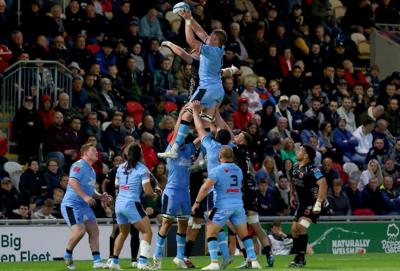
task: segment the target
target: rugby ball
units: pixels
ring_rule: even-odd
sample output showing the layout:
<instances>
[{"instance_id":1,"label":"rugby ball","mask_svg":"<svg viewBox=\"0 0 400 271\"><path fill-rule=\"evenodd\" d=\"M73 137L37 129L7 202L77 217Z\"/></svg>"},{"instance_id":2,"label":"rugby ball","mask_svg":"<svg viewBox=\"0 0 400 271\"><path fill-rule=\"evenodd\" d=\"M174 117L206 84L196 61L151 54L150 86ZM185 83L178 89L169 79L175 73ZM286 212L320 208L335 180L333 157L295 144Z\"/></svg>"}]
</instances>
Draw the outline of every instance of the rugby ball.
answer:
<instances>
[{"instance_id":1,"label":"rugby ball","mask_svg":"<svg viewBox=\"0 0 400 271\"><path fill-rule=\"evenodd\" d=\"M184 2L180 2L176 4L175 4L173 8L173 12L174 14L178 14L186 10L189 10L190 8L188 4Z\"/></svg>"}]
</instances>

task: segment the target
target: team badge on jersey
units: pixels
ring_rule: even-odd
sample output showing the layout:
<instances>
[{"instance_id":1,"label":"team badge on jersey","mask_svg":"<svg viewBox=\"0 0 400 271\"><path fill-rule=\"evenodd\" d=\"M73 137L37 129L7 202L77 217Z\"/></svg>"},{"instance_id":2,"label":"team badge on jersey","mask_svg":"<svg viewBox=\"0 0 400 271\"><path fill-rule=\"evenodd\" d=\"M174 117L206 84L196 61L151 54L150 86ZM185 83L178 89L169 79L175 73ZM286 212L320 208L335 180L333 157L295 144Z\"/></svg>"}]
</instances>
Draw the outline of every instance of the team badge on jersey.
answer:
<instances>
[{"instance_id":1,"label":"team badge on jersey","mask_svg":"<svg viewBox=\"0 0 400 271\"><path fill-rule=\"evenodd\" d=\"M79 173L81 168L78 166L74 166L73 170L75 173Z\"/></svg>"}]
</instances>

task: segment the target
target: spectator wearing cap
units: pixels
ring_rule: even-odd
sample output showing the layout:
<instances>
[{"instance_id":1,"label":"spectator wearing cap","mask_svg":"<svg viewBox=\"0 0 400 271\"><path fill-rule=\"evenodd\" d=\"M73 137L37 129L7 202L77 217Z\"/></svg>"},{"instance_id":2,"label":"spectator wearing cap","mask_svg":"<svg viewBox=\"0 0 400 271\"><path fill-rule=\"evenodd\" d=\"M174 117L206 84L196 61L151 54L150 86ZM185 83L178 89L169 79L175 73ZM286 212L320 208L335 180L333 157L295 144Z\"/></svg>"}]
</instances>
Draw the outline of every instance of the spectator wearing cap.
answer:
<instances>
[{"instance_id":1,"label":"spectator wearing cap","mask_svg":"<svg viewBox=\"0 0 400 271\"><path fill-rule=\"evenodd\" d=\"M108 66L111 65L116 65L117 63L117 59L114 52L113 51L113 45L111 41L103 41L101 50L97 52L95 56L96 62L96 63L100 65L100 72L102 76L104 76L108 75Z\"/></svg>"},{"instance_id":2,"label":"spectator wearing cap","mask_svg":"<svg viewBox=\"0 0 400 271\"><path fill-rule=\"evenodd\" d=\"M54 114L53 105L52 99L49 95L45 94L46 95L41 96L40 100L39 109L38 113L43 123L45 128L48 128L52 122Z\"/></svg>"},{"instance_id":3,"label":"spectator wearing cap","mask_svg":"<svg viewBox=\"0 0 400 271\"><path fill-rule=\"evenodd\" d=\"M374 96L379 96L380 92L380 80L379 78L380 70L379 66L375 65L372 65L366 74L366 78L368 82L372 87L374 91Z\"/></svg>"},{"instance_id":4,"label":"spectator wearing cap","mask_svg":"<svg viewBox=\"0 0 400 271\"><path fill-rule=\"evenodd\" d=\"M95 59L91 51L86 48L86 36L81 34L78 34L75 39L74 45L72 49L70 51L70 57L71 55L70 61L78 63L78 64L81 68L87 72L92 64L95 63Z\"/></svg>"},{"instance_id":5,"label":"spectator wearing cap","mask_svg":"<svg viewBox=\"0 0 400 271\"><path fill-rule=\"evenodd\" d=\"M137 17L132 17L132 18L129 22L128 27L128 31L124 32L124 34L123 38L127 47L132 49L135 45L139 43L141 45L143 41L143 39L140 35L139 30L139 21Z\"/></svg>"},{"instance_id":6,"label":"spectator wearing cap","mask_svg":"<svg viewBox=\"0 0 400 271\"><path fill-rule=\"evenodd\" d=\"M21 193L19 199L25 202L29 202L31 198L35 196L40 198L42 194L42 190L46 189L47 194L47 185L44 180L42 175L39 171L39 164L37 158L31 158L28 163L28 167L25 171L21 176L18 188Z\"/></svg>"},{"instance_id":7,"label":"spectator wearing cap","mask_svg":"<svg viewBox=\"0 0 400 271\"><path fill-rule=\"evenodd\" d=\"M351 132L353 132L357 129L355 117L354 112L353 114L352 102L351 98L347 96L348 97L344 97L342 101L342 105L337 111L340 117L345 119L346 121L346 129Z\"/></svg>"},{"instance_id":8,"label":"spectator wearing cap","mask_svg":"<svg viewBox=\"0 0 400 271\"><path fill-rule=\"evenodd\" d=\"M81 72L81 69L78 63L76 62L71 62L68 66L68 67L71 71L71 75L72 77L79 76L80 76Z\"/></svg>"},{"instance_id":9,"label":"spectator wearing cap","mask_svg":"<svg viewBox=\"0 0 400 271\"><path fill-rule=\"evenodd\" d=\"M252 119L252 114L249 110L249 102L248 98L243 97L239 99L238 104L238 109L237 111L233 113L232 118L233 116L234 127L237 129L244 130L247 126L248 122Z\"/></svg>"},{"instance_id":10,"label":"spectator wearing cap","mask_svg":"<svg viewBox=\"0 0 400 271\"><path fill-rule=\"evenodd\" d=\"M333 139L333 144L336 146L343 157L344 162L348 162L354 160L354 156L356 155L355 147L359 146L358 145L358 140L354 137L350 131L346 129L346 119L342 117L341 116L338 123L338 127L334 128L332 137ZM359 158L362 159L362 157Z\"/></svg>"},{"instance_id":11,"label":"spectator wearing cap","mask_svg":"<svg viewBox=\"0 0 400 271\"><path fill-rule=\"evenodd\" d=\"M385 206L385 210L384 214L387 215L400 215L400 194L398 190L393 187L394 180L392 176L386 176L383 178L383 182L379 187L380 191L382 195L383 201Z\"/></svg>"},{"instance_id":12,"label":"spectator wearing cap","mask_svg":"<svg viewBox=\"0 0 400 271\"><path fill-rule=\"evenodd\" d=\"M244 88L245 88L240 97L247 98L249 103L249 107L248 110L253 114L258 111L262 110L262 107L260 98L258 94L255 90L257 80L255 76L250 75L245 78L244 83Z\"/></svg>"},{"instance_id":13,"label":"spectator wearing cap","mask_svg":"<svg viewBox=\"0 0 400 271\"><path fill-rule=\"evenodd\" d=\"M343 182L339 179L335 179L332 184L331 190L328 191L327 198L329 205L330 214L332 215L339 216L351 215L352 213L351 205L349 200L346 194L342 189L343 185Z\"/></svg>"},{"instance_id":14,"label":"spectator wearing cap","mask_svg":"<svg viewBox=\"0 0 400 271\"><path fill-rule=\"evenodd\" d=\"M18 148L17 153L19 162L23 163L27 162L30 157L38 155L39 147L40 143L42 139L41 136L44 126L37 111L34 108L34 102L32 96L25 96L23 103L21 107L16 113L13 120L13 132L15 136L15 140L18 144Z\"/></svg>"},{"instance_id":15,"label":"spectator wearing cap","mask_svg":"<svg viewBox=\"0 0 400 271\"><path fill-rule=\"evenodd\" d=\"M148 39L155 38L160 41L165 39L162 32L160 23L158 19L158 13L157 9L153 8L150 8L145 16L140 19L139 23L139 27L140 35L143 37Z\"/></svg>"},{"instance_id":16,"label":"spectator wearing cap","mask_svg":"<svg viewBox=\"0 0 400 271\"><path fill-rule=\"evenodd\" d=\"M288 123L287 128L289 128L289 130L292 130L293 128L292 123L293 125L293 118L291 112L288 107L289 101L289 99L287 95L282 95L279 99L279 101L277 105L275 107L275 116L277 120L282 117L286 118Z\"/></svg>"},{"instance_id":17,"label":"spectator wearing cap","mask_svg":"<svg viewBox=\"0 0 400 271\"><path fill-rule=\"evenodd\" d=\"M17 208L18 206L18 194L19 194L17 190L13 185L11 179L8 177L4 177L1 179L0 196L0 218L12 218L13 210Z\"/></svg>"}]
</instances>

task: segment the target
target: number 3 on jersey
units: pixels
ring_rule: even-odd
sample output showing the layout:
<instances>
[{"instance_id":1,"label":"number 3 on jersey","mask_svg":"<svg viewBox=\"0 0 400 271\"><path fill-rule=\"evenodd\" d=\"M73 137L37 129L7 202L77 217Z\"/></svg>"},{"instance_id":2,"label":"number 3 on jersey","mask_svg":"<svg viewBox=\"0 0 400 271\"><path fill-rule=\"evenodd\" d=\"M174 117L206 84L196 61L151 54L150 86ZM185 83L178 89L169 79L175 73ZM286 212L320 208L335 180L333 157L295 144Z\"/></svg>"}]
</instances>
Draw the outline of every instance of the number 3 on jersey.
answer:
<instances>
[{"instance_id":1,"label":"number 3 on jersey","mask_svg":"<svg viewBox=\"0 0 400 271\"><path fill-rule=\"evenodd\" d=\"M232 175L230 176L232 179L232 181L230 185L232 187L237 187L238 185L238 177L236 175Z\"/></svg>"}]
</instances>

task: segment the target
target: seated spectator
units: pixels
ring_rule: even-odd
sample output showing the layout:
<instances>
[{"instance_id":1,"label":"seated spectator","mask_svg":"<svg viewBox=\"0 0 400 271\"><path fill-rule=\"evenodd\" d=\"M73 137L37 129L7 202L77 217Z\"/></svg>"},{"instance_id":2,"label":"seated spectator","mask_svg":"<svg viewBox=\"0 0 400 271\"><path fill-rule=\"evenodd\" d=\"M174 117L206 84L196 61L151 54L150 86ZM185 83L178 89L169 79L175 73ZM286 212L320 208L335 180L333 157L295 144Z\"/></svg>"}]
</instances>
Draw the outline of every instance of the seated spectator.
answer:
<instances>
[{"instance_id":1,"label":"seated spectator","mask_svg":"<svg viewBox=\"0 0 400 271\"><path fill-rule=\"evenodd\" d=\"M145 16L141 18L139 22L139 26L140 36L141 36L148 39L155 38L159 40L160 41L164 40L164 37L162 32L160 23L157 17L158 15L158 11L154 8L150 8Z\"/></svg>"},{"instance_id":2,"label":"seated spectator","mask_svg":"<svg viewBox=\"0 0 400 271\"><path fill-rule=\"evenodd\" d=\"M392 158L394 159L396 165L399 166L400 166L400 137L396 139L396 144L395 142L394 148L393 148L390 150L388 155Z\"/></svg>"},{"instance_id":3,"label":"seated spectator","mask_svg":"<svg viewBox=\"0 0 400 271\"><path fill-rule=\"evenodd\" d=\"M387 151L392 148L395 144L395 139L388 129L388 121L382 118L381 118L377 120L375 129L372 132L373 138L374 140L378 138L383 139L384 146L383 146L386 151ZM385 110L384 108L383 111Z\"/></svg>"},{"instance_id":4,"label":"seated spectator","mask_svg":"<svg viewBox=\"0 0 400 271\"><path fill-rule=\"evenodd\" d=\"M98 51L95 55L95 57L96 63L100 65L100 73L103 77L104 76L108 75L108 66L111 65L116 65L117 63L117 59L115 54L114 51L113 45L111 41L106 40L102 42L101 46L101 50Z\"/></svg>"},{"instance_id":5,"label":"seated spectator","mask_svg":"<svg viewBox=\"0 0 400 271\"><path fill-rule=\"evenodd\" d=\"M82 132L82 136L87 139L90 136L95 136L98 143L99 144L101 144L102 136L102 132L100 127L100 123L98 120L97 113L95 112L90 112L87 117L86 121L81 130Z\"/></svg>"},{"instance_id":6,"label":"seated spectator","mask_svg":"<svg viewBox=\"0 0 400 271\"><path fill-rule=\"evenodd\" d=\"M153 79L152 86L152 92L157 95L168 96L177 96L178 92L176 91L176 87L174 77L172 71L172 64L170 59L169 58L165 58L161 60L160 64L160 68L156 70L155 71L152 75ZM176 93L171 93L174 91ZM176 102L174 98L173 100L175 102Z\"/></svg>"},{"instance_id":7,"label":"seated spectator","mask_svg":"<svg viewBox=\"0 0 400 271\"><path fill-rule=\"evenodd\" d=\"M383 199L385 207L385 211L384 214L387 215L400 215L400 194L398 190L393 187L393 178L390 176L385 176L382 183L379 188L381 192Z\"/></svg>"},{"instance_id":8,"label":"seated spectator","mask_svg":"<svg viewBox=\"0 0 400 271\"><path fill-rule=\"evenodd\" d=\"M346 194L342 191L342 187L343 183L340 179L335 179L332 184L332 188L333 189L328 192L327 198L329 202L330 214L338 216L341 215L351 215L352 213L350 202Z\"/></svg>"},{"instance_id":9,"label":"seated spectator","mask_svg":"<svg viewBox=\"0 0 400 271\"><path fill-rule=\"evenodd\" d=\"M39 164L37 160L33 158L28 162L28 167L22 175L21 175L18 189L20 192L19 199L24 202L29 202L32 197L40 197L45 189L47 194L47 185L43 177L39 171Z\"/></svg>"},{"instance_id":10,"label":"seated spectator","mask_svg":"<svg viewBox=\"0 0 400 271\"><path fill-rule=\"evenodd\" d=\"M311 103L311 107L305 112L305 116L309 118L315 118L317 119L319 123L318 128L323 122L324 124L325 120L323 113L321 112L322 106L321 100L318 98L314 98L316 99L312 99Z\"/></svg>"},{"instance_id":11,"label":"seated spectator","mask_svg":"<svg viewBox=\"0 0 400 271\"><path fill-rule=\"evenodd\" d=\"M283 93L288 96L298 95L304 98L305 98L305 94L307 93L307 86L308 86L306 77L305 76L301 67L297 65L295 65L292 71L288 76L283 78L282 89Z\"/></svg>"},{"instance_id":12,"label":"seated spectator","mask_svg":"<svg viewBox=\"0 0 400 271\"><path fill-rule=\"evenodd\" d=\"M261 179L258 184L257 196L258 206L258 213L262 216L272 216L277 215L277 209L278 199L279 195L276 190L272 189L275 187L272 185L270 185L267 179Z\"/></svg>"},{"instance_id":13,"label":"seated spectator","mask_svg":"<svg viewBox=\"0 0 400 271\"><path fill-rule=\"evenodd\" d=\"M290 71L291 72L292 70L295 62L294 57L290 48L285 48L284 51L283 56L281 56L279 60L280 64L280 70L284 77L287 77Z\"/></svg>"},{"instance_id":14,"label":"seated spectator","mask_svg":"<svg viewBox=\"0 0 400 271\"><path fill-rule=\"evenodd\" d=\"M277 121L280 117L283 117L287 119L287 127L290 131L294 128L292 127L293 119L291 112L288 107L289 98L285 95L282 95L279 99L279 101L277 105L275 107L275 116Z\"/></svg>"},{"instance_id":15,"label":"seated spectator","mask_svg":"<svg viewBox=\"0 0 400 271\"><path fill-rule=\"evenodd\" d=\"M315 113L319 113L323 114L322 110L320 113L320 110L329 104L329 100L327 94L323 91L320 83L318 82L314 82L311 87L307 92L307 96L304 101L305 106L309 109L311 109L312 108ZM320 100L320 105L317 109L315 104L313 107L313 102L316 100ZM318 118L321 119L321 115L319 115ZM307 111L306 114L307 116Z\"/></svg>"},{"instance_id":16,"label":"seated spectator","mask_svg":"<svg viewBox=\"0 0 400 271\"><path fill-rule=\"evenodd\" d=\"M76 160L78 156L79 145L78 145L72 132L68 127L63 125L64 121L63 116L61 112L55 112L54 119L52 124L45 132L43 143L43 147L44 153L47 158L53 157L58 159L60 168L67 167L68 169L72 162Z\"/></svg>"},{"instance_id":17,"label":"seated spectator","mask_svg":"<svg viewBox=\"0 0 400 271\"><path fill-rule=\"evenodd\" d=\"M61 188L64 192L64 193L66 192L69 179L69 174L64 173L61 177L59 181L59 188Z\"/></svg>"},{"instance_id":18,"label":"seated spectator","mask_svg":"<svg viewBox=\"0 0 400 271\"><path fill-rule=\"evenodd\" d=\"M23 164L27 162L30 157L38 156L40 143L42 140L41 136L44 125L43 124L38 113L34 107L33 98L32 96L25 96L21 107L16 113L13 120L13 131L18 148L17 147L18 161Z\"/></svg>"},{"instance_id":19,"label":"seated spectator","mask_svg":"<svg viewBox=\"0 0 400 271\"><path fill-rule=\"evenodd\" d=\"M278 193L279 193L281 201L279 201L278 210L279 214L284 216L289 215L290 207L290 201L289 203L290 195L290 185L288 177L280 172L279 171L278 176L279 174L278 181L275 186Z\"/></svg>"},{"instance_id":20,"label":"seated spectator","mask_svg":"<svg viewBox=\"0 0 400 271\"><path fill-rule=\"evenodd\" d=\"M279 170L277 171L282 170L283 166L283 161L281 156L282 144L282 140L279 138L275 138L271 141L271 145L267 145L264 151L265 155L268 156L273 157L274 160L277 168Z\"/></svg>"},{"instance_id":21,"label":"seated spectator","mask_svg":"<svg viewBox=\"0 0 400 271\"><path fill-rule=\"evenodd\" d=\"M262 164L262 168L258 171L257 172L255 176L256 181L263 180L267 180L270 186L272 187L277 183L278 177L278 170L275 161L272 157L266 156Z\"/></svg>"},{"instance_id":22,"label":"seated spectator","mask_svg":"<svg viewBox=\"0 0 400 271\"><path fill-rule=\"evenodd\" d=\"M263 77L258 77L257 80L255 91L256 91L260 98L261 105L264 105L267 100L269 100L270 96L270 92L269 91L266 87L266 79Z\"/></svg>"},{"instance_id":23,"label":"seated spectator","mask_svg":"<svg viewBox=\"0 0 400 271\"><path fill-rule=\"evenodd\" d=\"M294 165L297 161L295 150L295 146L294 142L292 138L288 137L289 138L285 138L283 142L283 147L281 151L282 159L283 160L290 159Z\"/></svg>"},{"instance_id":24,"label":"seated spectator","mask_svg":"<svg viewBox=\"0 0 400 271\"><path fill-rule=\"evenodd\" d=\"M81 76L77 76L73 78L72 83L72 106L73 108L77 108L80 112L80 113L85 115L91 111L91 105L89 99L89 95L87 91L83 88L83 84L84 80Z\"/></svg>"},{"instance_id":25,"label":"seated spectator","mask_svg":"<svg viewBox=\"0 0 400 271\"><path fill-rule=\"evenodd\" d=\"M13 54L11 50L4 44L1 41L0 43L0 50L1 54L0 61L0 74L4 72L4 70L8 68L10 59L12 58Z\"/></svg>"},{"instance_id":26,"label":"seated spectator","mask_svg":"<svg viewBox=\"0 0 400 271\"><path fill-rule=\"evenodd\" d=\"M48 95L42 95L40 99L39 111L38 112L41 119L44 124L44 127L47 128L49 127L53 120L54 112L55 112L52 108L52 98Z\"/></svg>"},{"instance_id":27,"label":"seated spectator","mask_svg":"<svg viewBox=\"0 0 400 271\"><path fill-rule=\"evenodd\" d=\"M244 83L244 90L241 95L242 98L247 98L249 103L249 107L248 108L249 112L253 114L258 111L262 110L262 107L259 95L257 93L255 90L256 84L256 80L257 80L254 76L250 75L245 78Z\"/></svg>"},{"instance_id":28,"label":"seated spectator","mask_svg":"<svg viewBox=\"0 0 400 271\"><path fill-rule=\"evenodd\" d=\"M340 117L338 124L338 127L334 129L332 137L333 139L333 143L338 149L343 156L343 161L346 162L355 161L359 161L362 163L363 156L362 158L361 156L359 160L357 155L356 154L356 150L355 149L357 145L358 147L358 142L356 138L354 137L350 131L346 129L346 120L344 117Z\"/></svg>"},{"instance_id":29,"label":"seated spectator","mask_svg":"<svg viewBox=\"0 0 400 271\"><path fill-rule=\"evenodd\" d=\"M291 135L289 130L288 129L288 119L284 117L280 117L277 122L277 125L268 132L267 136L270 141L272 141L273 138L279 138L284 139L291 138Z\"/></svg>"},{"instance_id":30,"label":"seated spectator","mask_svg":"<svg viewBox=\"0 0 400 271\"><path fill-rule=\"evenodd\" d=\"M64 192L61 188L57 187L58 188L54 188L52 192L53 198L54 207L51 214L56 218L58 219L62 219L61 207L61 203L64 196Z\"/></svg>"},{"instance_id":31,"label":"seated spectator","mask_svg":"<svg viewBox=\"0 0 400 271\"><path fill-rule=\"evenodd\" d=\"M383 165L384 163L385 157L387 156L387 152L384 145L384 140L380 138L376 138L373 143L373 147L368 151L366 159L366 162L368 162L373 159L374 159L378 161L380 165Z\"/></svg>"},{"instance_id":32,"label":"seated spectator","mask_svg":"<svg viewBox=\"0 0 400 271\"><path fill-rule=\"evenodd\" d=\"M5 133L0 129L0 172L1 172L4 164L9 160L4 156L7 154L8 150L8 143L9 141ZM1 173L0 173L0 177L1 177Z\"/></svg>"},{"instance_id":33,"label":"seated spectator","mask_svg":"<svg viewBox=\"0 0 400 271\"><path fill-rule=\"evenodd\" d=\"M383 179L383 177L381 167L378 161L374 159L373 159L368 162L367 169L363 171L360 177L359 187L357 187L361 190L363 190L368 183L371 178L373 178L373 177L378 179L379 185L382 183Z\"/></svg>"},{"instance_id":34,"label":"seated spectator","mask_svg":"<svg viewBox=\"0 0 400 271\"><path fill-rule=\"evenodd\" d=\"M168 116L168 115L164 117L159 124L160 133L159 133L162 137L164 142L167 142L167 139L170 134L174 132L175 123L175 119L171 116Z\"/></svg>"},{"instance_id":35,"label":"seated spectator","mask_svg":"<svg viewBox=\"0 0 400 271\"><path fill-rule=\"evenodd\" d=\"M393 137L398 137L400 134L400 116L399 103L399 99L395 98L390 98L388 103L388 107L385 112L384 117L388 122L388 128L387 128L391 135L395 136Z\"/></svg>"},{"instance_id":36,"label":"seated spectator","mask_svg":"<svg viewBox=\"0 0 400 271\"><path fill-rule=\"evenodd\" d=\"M61 93L58 100L57 106L54 107L54 111L58 111L62 113L63 114L65 123L69 123L70 120L72 116L76 116L83 117L78 108L72 107L71 108L70 102L70 98L68 94L64 92L65 93Z\"/></svg>"},{"instance_id":37,"label":"seated spectator","mask_svg":"<svg viewBox=\"0 0 400 271\"><path fill-rule=\"evenodd\" d=\"M364 86L368 84L368 83L364 75L361 71L355 71L353 64L350 60L346 59L343 63L345 69L344 78L345 78L347 82L349 87L351 88L356 84L360 84Z\"/></svg>"},{"instance_id":38,"label":"seated spectator","mask_svg":"<svg viewBox=\"0 0 400 271\"><path fill-rule=\"evenodd\" d=\"M161 161L159 161L155 166L153 172L154 177L156 178L160 188L163 191L167 183L167 168L165 162Z\"/></svg>"},{"instance_id":39,"label":"seated spectator","mask_svg":"<svg viewBox=\"0 0 400 271\"><path fill-rule=\"evenodd\" d=\"M350 97L344 97L342 101L342 105L337 111L340 117L344 118L346 121L346 129L352 133L357 129L355 117L352 106L352 101Z\"/></svg>"},{"instance_id":40,"label":"seated spectator","mask_svg":"<svg viewBox=\"0 0 400 271\"><path fill-rule=\"evenodd\" d=\"M110 116L114 115L115 111L119 110L118 106L117 101L112 91L112 87L111 80L107 78L102 78L100 81L100 90L99 96L101 103L101 110L106 112L108 116Z\"/></svg>"},{"instance_id":41,"label":"seated spectator","mask_svg":"<svg viewBox=\"0 0 400 271\"><path fill-rule=\"evenodd\" d=\"M156 151L156 152L160 152L164 151L167 145L166 140L165 142L163 138L155 124L154 118L150 115L145 115L147 116L144 116L142 124L140 128L139 134L141 135L145 132L147 132L153 135L154 137L153 145L152 145Z\"/></svg>"},{"instance_id":42,"label":"seated spectator","mask_svg":"<svg viewBox=\"0 0 400 271\"><path fill-rule=\"evenodd\" d=\"M153 135L147 132L144 132L141 136L141 145L146 166L151 170L153 170L158 161L157 155L153 147L154 137Z\"/></svg>"},{"instance_id":43,"label":"seated spectator","mask_svg":"<svg viewBox=\"0 0 400 271\"><path fill-rule=\"evenodd\" d=\"M399 173L399 167L395 164L395 160L393 158L389 157L385 157L384 162L382 169L382 172L383 176L391 176L395 182L397 182L400 176Z\"/></svg>"},{"instance_id":44,"label":"seated spectator","mask_svg":"<svg viewBox=\"0 0 400 271\"><path fill-rule=\"evenodd\" d=\"M223 85L225 94L224 97L224 101L226 101L228 105L227 111L230 113L234 113L238 108L239 95L237 89L235 89L233 77L224 77L223 80Z\"/></svg>"},{"instance_id":45,"label":"seated spectator","mask_svg":"<svg viewBox=\"0 0 400 271\"><path fill-rule=\"evenodd\" d=\"M372 142L373 138L372 133L371 133L374 128L375 124L375 121L370 118L368 118L362 122L364 123L356 129L353 133L353 136L357 139L358 143L358 144L355 148L357 154L357 158L353 158L353 162L363 165L365 162L365 160L369 151L372 147Z\"/></svg>"},{"instance_id":46,"label":"seated spectator","mask_svg":"<svg viewBox=\"0 0 400 271\"><path fill-rule=\"evenodd\" d=\"M18 209L14 210L13 214L12 219L31 219L31 217L29 209L29 205L27 203L23 202L21 202L18 207Z\"/></svg>"},{"instance_id":47,"label":"seated spectator","mask_svg":"<svg viewBox=\"0 0 400 271\"><path fill-rule=\"evenodd\" d=\"M383 197L379 188L379 182L377 177L372 177L369 181L365 188L362 192L363 203L364 203L365 208L370 210L376 215L383 215L385 208L385 204L383 198Z\"/></svg>"},{"instance_id":48,"label":"seated spectator","mask_svg":"<svg viewBox=\"0 0 400 271\"><path fill-rule=\"evenodd\" d=\"M13 210L17 208L18 206L18 190L14 187L10 178L8 177L4 177L1 179L0 196L0 219L3 218L9 218L9 219L13 218Z\"/></svg>"},{"instance_id":49,"label":"seated spectator","mask_svg":"<svg viewBox=\"0 0 400 271\"><path fill-rule=\"evenodd\" d=\"M328 188L328 190L332 190L333 188L333 184L334 180L338 180L339 178L339 174L336 170L332 168L333 162L332 158L328 157L325 157L322 162L322 166L321 171L325 177L327 182Z\"/></svg>"},{"instance_id":50,"label":"seated spectator","mask_svg":"<svg viewBox=\"0 0 400 271\"><path fill-rule=\"evenodd\" d=\"M362 193L358 188L358 180L354 179L349 179L348 185L345 188L345 192L348 198L350 203L351 209L353 211L353 215L372 215L372 212L364 209L362 194Z\"/></svg>"},{"instance_id":51,"label":"seated spectator","mask_svg":"<svg viewBox=\"0 0 400 271\"><path fill-rule=\"evenodd\" d=\"M125 118L123 125L124 129L125 129L126 135L132 136L135 140L139 140L139 138L140 138L134 122L134 118L132 116L128 115L126 115Z\"/></svg>"},{"instance_id":52,"label":"seated spectator","mask_svg":"<svg viewBox=\"0 0 400 271\"><path fill-rule=\"evenodd\" d=\"M113 116L111 122L111 123L105 130L102 135L102 142L103 150L107 153L109 153L110 157L117 153L121 153L122 151L121 147L122 147L124 143L125 135L126 134L124 129L122 126L122 120L123 114L119 112L116 112Z\"/></svg>"},{"instance_id":53,"label":"seated spectator","mask_svg":"<svg viewBox=\"0 0 400 271\"><path fill-rule=\"evenodd\" d=\"M47 167L43 174L43 177L46 184L49 192L49 196L52 196L52 193L55 188L59 187L59 181L62 175L62 171L59 166L59 161L55 158L49 158L46 162Z\"/></svg>"},{"instance_id":54,"label":"seated spectator","mask_svg":"<svg viewBox=\"0 0 400 271\"><path fill-rule=\"evenodd\" d=\"M292 132L296 137L297 139L300 135L301 130L302 131L304 127L303 126L306 121L306 117L304 113L300 110L301 101L300 97L297 95L291 95L289 99L289 110L291 114L292 118Z\"/></svg>"},{"instance_id":55,"label":"seated spectator","mask_svg":"<svg viewBox=\"0 0 400 271\"><path fill-rule=\"evenodd\" d=\"M326 110L325 109L324 115L325 121L331 123L332 127L333 128L337 127L340 116L337 111L338 109L338 101L336 100L330 100Z\"/></svg>"},{"instance_id":56,"label":"seated spectator","mask_svg":"<svg viewBox=\"0 0 400 271\"><path fill-rule=\"evenodd\" d=\"M232 114L235 129L244 130L247 126L248 122L252 119L252 114L249 110L249 102L248 98L243 97L239 99L238 104L238 110Z\"/></svg>"},{"instance_id":57,"label":"seated spectator","mask_svg":"<svg viewBox=\"0 0 400 271\"><path fill-rule=\"evenodd\" d=\"M37 211L32 214L32 219L57 219L52 214L54 206L54 202L51 198L45 200L43 206L40 207Z\"/></svg>"}]
</instances>

